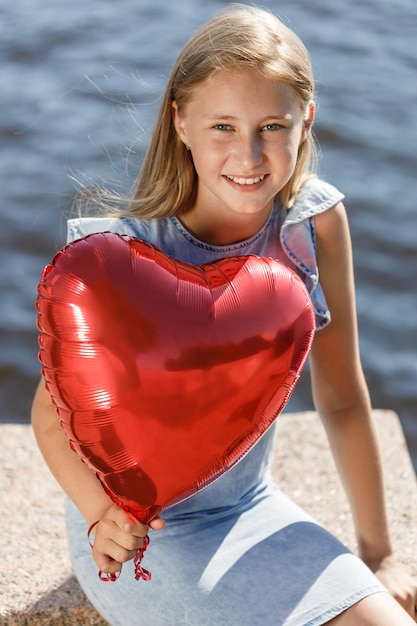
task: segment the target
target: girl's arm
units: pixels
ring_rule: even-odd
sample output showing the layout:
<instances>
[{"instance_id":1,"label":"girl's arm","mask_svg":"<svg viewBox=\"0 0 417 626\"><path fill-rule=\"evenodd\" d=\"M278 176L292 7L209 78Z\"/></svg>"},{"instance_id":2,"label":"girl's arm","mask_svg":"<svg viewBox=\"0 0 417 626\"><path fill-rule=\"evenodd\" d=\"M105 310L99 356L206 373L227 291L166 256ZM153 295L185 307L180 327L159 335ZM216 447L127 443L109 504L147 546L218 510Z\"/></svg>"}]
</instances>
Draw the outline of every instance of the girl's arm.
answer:
<instances>
[{"instance_id":1,"label":"girl's arm","mask_svg":"<svg viewBox=\"0 0 417 626\"><path fill-rule=\"evenodd\" d=\"M141 546L143 538L149 529L112 502L105 492L93 471L88 468L70 448L65 434L59 423L59 419L42 379L35 394L32 410L32 425L40 449L53 475L83 515L89 526L99 519L100 523L94 527L94 542L93 555L99 569L106 573L120 572L122 563L134 557ZM153 529L163 528L164 522L159 519L151 523Z\"/></svg>"},{"instance_id":2,"label":"girl's arm","mask_svg":"<svg viewBox=\"0 0 417 626\"><path fill-rule=\"evenodd\" d=\"M331 314L332 320L326 328L317 332L311 354L311 371L314 402L326 429L333 454L350 503L357 536L359 552L364 561L372 568L395 597L413 616L417 592L416 584L398 565L394 559L387 518L382 467L378 442L371 414L371 403L360 360L357 329L351 242L344 204L340 203L315 218L317 241L317 258L321 282Z\"/></svg>"}]
</instances>

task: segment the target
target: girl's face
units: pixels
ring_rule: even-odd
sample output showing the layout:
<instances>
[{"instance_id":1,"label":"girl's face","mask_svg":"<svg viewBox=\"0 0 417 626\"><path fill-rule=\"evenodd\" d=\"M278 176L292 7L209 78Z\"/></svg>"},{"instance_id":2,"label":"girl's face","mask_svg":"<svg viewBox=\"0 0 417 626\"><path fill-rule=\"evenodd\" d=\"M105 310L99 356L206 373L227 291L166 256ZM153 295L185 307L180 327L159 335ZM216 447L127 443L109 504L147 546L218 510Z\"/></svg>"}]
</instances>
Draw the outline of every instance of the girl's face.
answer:
<instances>
[{"instance_id":1,"label":"girl's face","mask_svg":"<svg viewBox=\"0 0 417 626\"><path fill-rule=\"evenodd\" d=\"M196 235L224 239L220 243L227 243L226 238L236 240L246 238L257 232L267 220L275 197L289 180L294 170L299 146L306 138L314 118L314 104L304 112L295 98L291 86L273 82L252 71L222 71L213 75L203 84L197 87L193 95L183 110L179 111L177 105L173 102L173 119L179 138L190 148L198 179L198 186L195 205L183 219ZM228 227L222 232L221 223Z\"/></svg>"}]
</instances>

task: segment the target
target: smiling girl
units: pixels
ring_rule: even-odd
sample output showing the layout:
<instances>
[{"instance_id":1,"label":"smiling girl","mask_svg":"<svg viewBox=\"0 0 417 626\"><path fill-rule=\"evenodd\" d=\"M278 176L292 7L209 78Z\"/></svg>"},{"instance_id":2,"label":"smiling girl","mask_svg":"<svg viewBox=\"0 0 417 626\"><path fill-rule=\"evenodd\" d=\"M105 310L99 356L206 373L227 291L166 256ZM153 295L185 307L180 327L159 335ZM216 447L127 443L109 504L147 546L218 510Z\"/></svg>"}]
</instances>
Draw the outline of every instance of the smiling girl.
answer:
<instances>
[{"instance_id":1,"label":"smiling girl","mask_svg":"<svg viewBox=\"0 0 417 626\"><path fill-rule=\"evenodd\" d=\"M188 103L180 109L177 101L173 102L173 121L179 137L190 151L198 180L196 197L192 207L181 213L181 221L199 238L214 244L226 244L247 239L262 228L269 217L277 192L285 187L293 174L300 146L306 138L314 118L314 104L310 101L303 110L294 98L293 91L289 85L274 82L267 77L243 70L224 70L213 74L202 84Z\"/></svg>"},{"instance_id":2,"label":"smiling girl","mask_svg":"<svg viewBox=\"0 0 417 626\"><path fill-rule=\"evenodd\" d=\"M71 219L68 225L69 240L107 230L147 240L175 258L195 265L230 256L254 254L276 258L298 273L307 287L316 313L316 334L311 354L311 379L315 405L322 418L351 506L358 542L357 557L290 500L271 480L269 468L273 454L274 428L270 429L246 457L216 482L189 499L165 511L164 518L152 521L152 549L147 554L147 565L155 574L151 582L139 585L133 578L132 561L149 529L112 503L93 474L70 449L42 380L33 404L33 427L46 461L68 495L67 530L75 573L91 602L112 625L181 626L306 626L329 624L341 626L404 626L415 622L416 583L401 569L393 555L385 507L380 457L372 420L369 396L359 359L350 238L342 193L313 174L314 142L311 130L315 116L314 85L308 54L298 37L269 12L236 4L203 26L184 47L171 75L135 193L127 208L109 217ZM121 571L122 565L128 571L116 582L106 586L97 575L97 568L111 575ZM86 540L87 528L95 523L93 550Z\"/></svg>"}]
</instances>

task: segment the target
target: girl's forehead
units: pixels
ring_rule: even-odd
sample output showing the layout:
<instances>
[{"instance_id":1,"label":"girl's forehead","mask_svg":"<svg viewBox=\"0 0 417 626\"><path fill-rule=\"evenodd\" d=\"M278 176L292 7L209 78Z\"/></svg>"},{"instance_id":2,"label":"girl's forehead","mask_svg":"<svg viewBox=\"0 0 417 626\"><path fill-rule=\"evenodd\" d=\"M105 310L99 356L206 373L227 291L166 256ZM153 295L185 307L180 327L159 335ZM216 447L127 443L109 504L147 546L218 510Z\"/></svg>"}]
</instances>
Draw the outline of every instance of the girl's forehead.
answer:
<instances>
[{"instance_id":1,"label":"girl's forehead","mask_svg":"<svg viewBox=\"0 0 417 626\"><path fill-rule=\"evenodd\" d=\"M246 70L220 70L215 72L208 78L194 87L188 99L189 103L194 102L202 106L210 103L222 101L232 103L238 100L244 101L248 103L253 102L260 104L266 101L271 102L279 102L286 105L299 104L294 89L286 82L266 77L255 70L250 69Z\"/></svg>"}]
</instances>

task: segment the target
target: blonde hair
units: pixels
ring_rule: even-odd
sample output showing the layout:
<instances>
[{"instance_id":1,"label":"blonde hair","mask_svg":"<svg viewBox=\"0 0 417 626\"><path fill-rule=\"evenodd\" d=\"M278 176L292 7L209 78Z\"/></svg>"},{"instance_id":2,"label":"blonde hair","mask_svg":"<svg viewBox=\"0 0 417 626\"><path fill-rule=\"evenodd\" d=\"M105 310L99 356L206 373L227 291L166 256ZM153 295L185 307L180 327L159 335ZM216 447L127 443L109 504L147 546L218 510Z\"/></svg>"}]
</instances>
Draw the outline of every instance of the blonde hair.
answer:
<instances>
[{"instance_id":1,"label":"blonde hair","mask_svg":"<svg viewBox=\"0 0 417 626\"><path fill-rule=\"evenodd\" d=\"M196 89L214 73L224 70L253 70L270 79L290 85L302 109L307 110L309 103L314 97L314 81L308 52L298 36L269 11L236 3L229 7L197 30L182 50L172 71L156 121L155 129L141 169L134 194L122 216L146 218L165 218L192 208L197 188L197 178L191 155L177 134L172 119L172 102L176 101L180 111L184 108ZM300 146L296 166L292 177L278 195L285 206L291 206L299 190L312 173L316 153L314 138L311 132Z\"/></svg>"}]
</instances>

